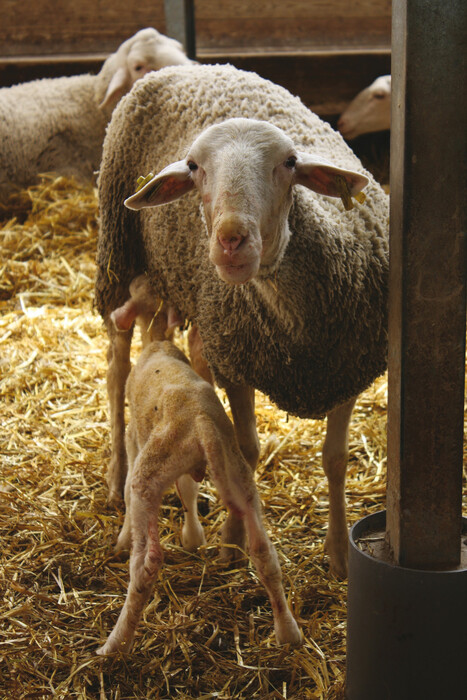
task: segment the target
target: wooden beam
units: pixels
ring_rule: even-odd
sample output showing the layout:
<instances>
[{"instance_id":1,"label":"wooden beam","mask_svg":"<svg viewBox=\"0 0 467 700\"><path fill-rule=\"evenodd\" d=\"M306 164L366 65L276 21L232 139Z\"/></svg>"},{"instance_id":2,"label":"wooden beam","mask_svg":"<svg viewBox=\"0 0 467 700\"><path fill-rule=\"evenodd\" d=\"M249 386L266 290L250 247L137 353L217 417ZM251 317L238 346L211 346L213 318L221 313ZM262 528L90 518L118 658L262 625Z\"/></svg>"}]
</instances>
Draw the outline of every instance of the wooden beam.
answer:
<instances>
[{"instance_id":1,"label":"wooden beam","mask_svg":"<svg viewBox=\"0 0 467 700\"><path fill-rule=\"evenodd\" d=\"M459 564L461 536L461 501L466 315L466 185L467 181L465 39L467 35L466 0L409 0L394 0L392 35L391 221L390 246L389 354L387 535L397 563L406 567L429 569L452 568Z\"/></svg>"}]
</instances>

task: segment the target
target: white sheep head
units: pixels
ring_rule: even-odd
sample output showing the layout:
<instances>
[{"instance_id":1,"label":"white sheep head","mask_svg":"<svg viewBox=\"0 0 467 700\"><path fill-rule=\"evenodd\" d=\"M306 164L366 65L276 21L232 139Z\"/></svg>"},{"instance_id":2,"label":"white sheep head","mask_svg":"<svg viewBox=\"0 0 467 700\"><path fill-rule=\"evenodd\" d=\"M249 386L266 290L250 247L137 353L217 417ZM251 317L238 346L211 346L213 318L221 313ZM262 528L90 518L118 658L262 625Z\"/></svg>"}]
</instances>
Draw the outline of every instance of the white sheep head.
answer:
<instances>
[{"instance_id":1,"label":"white sheep head","mask_svg":"<svg viewBox=\"0 0 467 700\"><path fill-rule=\"evenodd\" d=\"M390 129L391 111L391 75L384 75L377 78L373 83L357 94L341 115L337 125L340 132L346 140L351 140L362 134Z\"/></svg>"},{"instance_id":2,"label":"white sheep head","mask_svg":"<svg viewBox=\"0 0 467 700\"><path fill-rule=\"evenodd\" d=\"M149 72L154 70L158 70L166 66L192 63L185 54L182 45L176 40L159 33L156 29L149 27L139 31L129 39L122 43L115 53L108 58L100 72L109 80L101 107L113 106L121 97L129 91L135 82Z\"/></svg>"},{"instance_id":3,"label":"white sheep head","mask_svg":"<svg viewBox=\"0 0 467 700\"><path fill-rule=\"evenodd\" d=\"M299 184L326 196L341 197L338 180L343 178L351 195L357 195L368 183L367 177L357 172L342 169L320 158L297 150L293 142L284 132L267 122L247 119L230 119L204 130L193 143L185 158L168 166L124 202L127 207L134 210L162 205L177 199L194 188L198 190L202 199L210 249L209 256L220 278L230 284L246 283L255 277L270 275L279 264L289 240L288 214L292 203L292 187Z\"/></svg>"}]
</instances>

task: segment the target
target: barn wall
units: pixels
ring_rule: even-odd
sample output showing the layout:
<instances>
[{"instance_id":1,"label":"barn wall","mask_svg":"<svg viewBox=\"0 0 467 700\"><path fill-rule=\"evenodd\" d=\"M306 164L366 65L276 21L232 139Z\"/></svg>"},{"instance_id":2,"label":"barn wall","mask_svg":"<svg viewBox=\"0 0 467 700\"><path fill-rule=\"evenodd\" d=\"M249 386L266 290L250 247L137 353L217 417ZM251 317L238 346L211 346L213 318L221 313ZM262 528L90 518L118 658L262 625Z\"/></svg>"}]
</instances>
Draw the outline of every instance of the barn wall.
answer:
<instances>
[{"instance_id":1,"label":"barn wall","mask_svg":"<svg viewBox=\"0 0 467 700\"><path fill-rule=\"evenodd\" d=\"M238 67L253 70L298 94L307 105L324 116L338 114L352 97L378 75L390 71L390 48L391 0L254 0L195 0L197 57L203 62L230 62ZM66 0L2 0L2 21L0 25L0 85L4 86L40 77L71 74L98 70L104 58L124 40L144 26L153 26L166 33L164 0L148 2L129 2L125 0L82 0L73 4Z\"/></svg>"}]
</instances>

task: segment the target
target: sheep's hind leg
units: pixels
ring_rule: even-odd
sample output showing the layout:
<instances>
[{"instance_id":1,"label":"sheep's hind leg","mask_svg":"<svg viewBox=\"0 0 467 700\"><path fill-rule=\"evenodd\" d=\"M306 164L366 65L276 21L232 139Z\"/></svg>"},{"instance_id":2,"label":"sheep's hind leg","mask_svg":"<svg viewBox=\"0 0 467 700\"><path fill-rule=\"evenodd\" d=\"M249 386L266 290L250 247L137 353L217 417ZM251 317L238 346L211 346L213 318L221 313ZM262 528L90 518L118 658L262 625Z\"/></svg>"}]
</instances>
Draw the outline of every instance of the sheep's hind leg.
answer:
<instances>
[{"instance_id":1,"label":"sheep's hind leg","mask_svg":"<svg viewBox=\"0 0 467 700\"><path fill-rule=\"evenodd\" d=\"M111 456L107 472L108 494L108 503L120 502L123 493L127 470L127 462L125 446L125 424L124 420L125 388L126 381L131 368L130 357L130 351L132 332L118 333L114 328L112 322L108 321L107 325L109 337L107 383L111 430Z\"/></svg>"},{"instance_id":2,"label":"sheep's hind leg","mask_svg":"<svg viewBox=\"0 0 467 700\"><path fill-rule=\"evenodd\" d=\"M206 543L204 532L198 517L197 500L199 486L189 474L184 474L177 480L176 485L178 493L184 509L184 522L181 533L181 539L183 548L188 551L193 552Z\"/></svg>"},{"instance_id":3,"label":"sheep's hind leg","mask_svg":"<svg viewBox=\"0 0 467 700\"><path fill-rule=\"evenodd\" d=\"M326 436L323 448L323 468L328 480L329 492L329 518L328 529L325 544L330 560L331 571L340 578L345 578L347 574L348 550L348 532L346 518L345 489L345 481L349 450L349 426L352 412L356 399L352 399L329 413L327 417L327 427Z\"/></svg>"},{"instance_id":4,"label":"sheep's hind leg","mask_svg":"<svg viewBox=\"0 0 467 700\"><path fill-rule=\"evenodd\" d=\"M247 462L254 472L259 458L260 448L256 427L255 408L255 393L253 388L248 386L236 386L226 383L226 391L230 405L237 439L241 450ZM235 545L235 547L224 547L222 551L222 558L226 561L236 565L245 560L240 551L245 549L246 538L244 521L234 512L230 511L223 528L222 537L223 543L229 545Z\"/></svg>"}]
</instances>

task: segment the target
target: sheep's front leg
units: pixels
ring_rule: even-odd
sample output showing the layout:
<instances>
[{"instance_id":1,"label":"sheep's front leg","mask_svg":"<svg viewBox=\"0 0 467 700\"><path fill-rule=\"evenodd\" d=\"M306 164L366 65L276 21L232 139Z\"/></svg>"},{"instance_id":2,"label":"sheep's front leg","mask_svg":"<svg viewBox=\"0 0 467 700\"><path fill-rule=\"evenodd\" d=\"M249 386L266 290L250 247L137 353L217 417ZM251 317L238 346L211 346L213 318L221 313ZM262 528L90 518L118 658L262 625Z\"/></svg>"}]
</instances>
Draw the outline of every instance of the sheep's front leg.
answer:
<instances>
[{"instance_id":1,"label":"sheep's front leg","mask_svg":"<svg viewBox=\"0 0 467 700\"><path fill-rule=\"evenodd\" d=\"M248 464L255 470L259 459L260 447L256 428L255 407L255 393L253 388L248 386L237 386L226 384L226 391L230 405L237 439L242 452ZM245 526L242 518L233 511L229 511L222 533L222 540L224 544L237 546L241 550L245 550ZM239 550L231 547L223 547L221 554L224 560L233 564L240 563L243 558Z\"/></svg>"},{"instance_id":2,"label":"sheep's front leg","mask_svg":"<svg viewBox=\"0 0 467 700\"><path fill-rule=\"evenodd\" d=\"M198 517L197 500L199 486L189 474L184 474L177 480L176 485L178 493L184 509L184 523L181 533L181 539L183 548L188 551L193 552L206 543L204 532Z\"/></svg>"},{"instance_id":3,"label":"sheep's front leg","mask_svg":"<svg viewBox=\"0 0 467 700\"><path fill-rule=\"evenodd\" d=\"M158 529L158 514L160 501L156 503L142 499L133 489L130 505L130 511L132 527L132 550L130 560L130 581L124 605L114 628L104 645L98 649L97 654L104 656L117 651L130 652L135 632L144 608L151 594L156 578L158 570L162 563L163 555L159 540Z\"/></svg>"},{"instance_id":4,"label":"sheep's front leg","mask_svg":"<svg viewBox=\"0 0 467 700\"><path fill-rule=\"evenodd\" d=\"M118 333L114 328L110 320L107 325L109 337L107 383L110 416L111 434L111 456L107 472L108 494L108 503L118 502L122 496L126 477L127 467L125 444L125 424L124 420L125 388L126 381L131 368L130 357L130 351L132 332Z\"/></svg>"},{"instance_id":5,"label":"sheep's front leg","mask_svg":"<svg viewBox=\"0 0 467 700\"><path fill-rule=\"evenodd\" d=\"M346 518L345 489L345 480L349 449L349 426L352 412L356 399L352 399L329 413L327 417L327 429L323 449L323 468L328 480L329 494L329 522L325 545L329 555L331 569L336 576L344 579L347 575L348 547L348 532Z\"/></svg>"}]
</instances>

